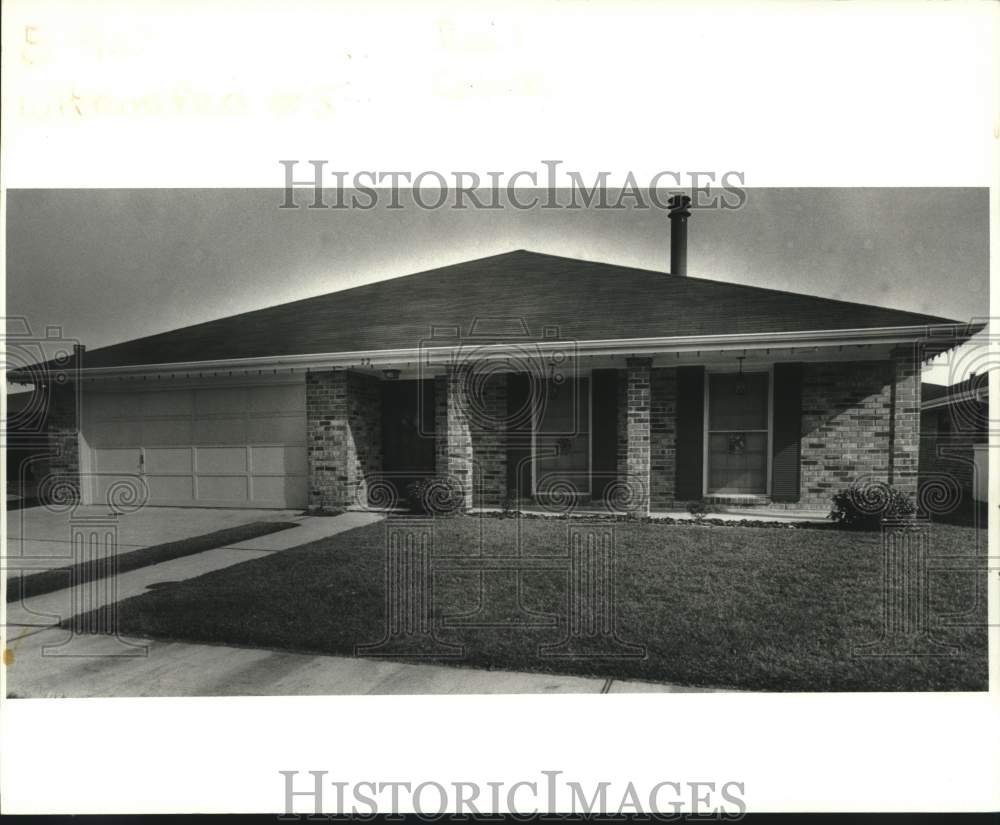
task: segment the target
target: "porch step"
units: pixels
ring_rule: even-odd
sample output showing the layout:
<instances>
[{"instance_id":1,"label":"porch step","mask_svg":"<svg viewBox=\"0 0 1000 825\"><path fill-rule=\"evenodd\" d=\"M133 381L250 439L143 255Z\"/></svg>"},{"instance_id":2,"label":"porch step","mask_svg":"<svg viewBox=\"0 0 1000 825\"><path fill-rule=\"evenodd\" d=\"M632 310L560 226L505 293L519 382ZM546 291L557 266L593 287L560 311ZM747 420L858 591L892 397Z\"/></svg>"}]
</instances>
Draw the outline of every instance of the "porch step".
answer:
<instances>
[{"instance_id":1,"label":"porch step","mask_svg":"<svg viewBox=\"0 0 1000 825\"><path fill-rule=\"evenodd\" d=\"M768 506L773 504L768 496L756 495L725 495L723 496L706 496L703 500L705 504L716 505L722 505L732 507L751 507Z\"/></svg>"}]
</instances>

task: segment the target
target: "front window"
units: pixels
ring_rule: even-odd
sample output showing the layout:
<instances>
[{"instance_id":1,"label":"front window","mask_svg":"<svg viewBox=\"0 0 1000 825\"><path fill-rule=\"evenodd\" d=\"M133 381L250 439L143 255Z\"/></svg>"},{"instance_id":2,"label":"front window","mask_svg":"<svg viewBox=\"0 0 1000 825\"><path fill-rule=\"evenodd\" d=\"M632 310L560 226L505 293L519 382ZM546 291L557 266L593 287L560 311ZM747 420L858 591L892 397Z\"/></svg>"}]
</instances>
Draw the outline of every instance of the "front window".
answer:
<instances>
[{"instance_id":1,"label":"front window","mask_svg":"<svg viewBox=\"0 0 1000 825\"><path fill-rule=\"evenodd\" d=\"M768 419L769 373L746 373L742 374L709 374L708 395L707 493L719 495L758 495L767 493L768 452Z\"/></svg>"}]
</instances>

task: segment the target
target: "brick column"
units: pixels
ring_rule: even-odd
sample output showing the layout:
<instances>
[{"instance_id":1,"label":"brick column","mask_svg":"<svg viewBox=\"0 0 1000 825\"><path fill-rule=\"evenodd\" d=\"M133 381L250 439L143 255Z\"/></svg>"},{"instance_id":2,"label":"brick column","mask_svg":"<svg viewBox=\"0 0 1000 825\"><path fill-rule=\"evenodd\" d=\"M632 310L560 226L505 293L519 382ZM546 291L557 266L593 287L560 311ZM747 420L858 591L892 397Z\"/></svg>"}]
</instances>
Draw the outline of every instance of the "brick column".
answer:
<instances>
[{"instance_id":1,"label":"brick column","mask_svg":"<svg viewBox=\"0 0 1000 825\"><path fill-rule=\"evenodd\" d=\"M477 392L475 398L471 399L468 418L474 475L473 501L475 506L498 507L502 505L507 493L507 374L493 373L476 382Z\"/></svg>"},{"instance_id":2,"label":"brick column","mask_svg":"<svg viewBox=\"0 0 1000 825\"><path fill-rule=\"evenodd\" d=\"M80 502L80 458L78 408L76 387L72 384L65 386L55 386L50 389L45 412L45 428L48 445L44 479L39 479L41 486L40 492L64 501L70 498Z\"/></svg>"},{"instance_id":3,"label":"brick column","mask_svg":"<svg viewBox=\"0 0 1000 825\"><path fill-rule=\"evenodd\" d=\"M673 506L675 499L676 461L677 368L660 368L651 370L650 383L650 505L652 509L667 509Z\"/></svg>"},{"instance_id":4,"label":"brick column","mask_svg":"<svg viewBox=\"0 0 1000 825\"><path fill-rule=\"evenodd\" d=\"M308 508L314 510L368 505L367 490L369 482L382 470L381 423L381 396L379 379L370 375L339 369L331 371L311 372L306 376L306 392L309 489Z\"/></svg>"},{"instance_id":5,"label":"brick column","mask_svg":"<svg viewBox=\"0 0 1000 825\"><path fill-rule=\"evenodd\" d=\"M438 476L454 479L461 485L466 508L472 504L472 442L465 398L466 388L464 370L458 367L448 366L446 374L435 377L435 436L436 470Z\"/></svg>"},{"instance_id":6,"label":"brick column","mask_svg":"<svg viewBox=\"0 0 1000 825\"><path fill-rule=\"evenodd\" d=\"M633 503L635 512L646 513L649 509L650 467L650 420L651 398L651 358L631 358L626 361L625 400L625 481L634 487Z\"/></svg>"},{"instance_id":7,"label":"brick column","mask_svg":"<svg viewBox=\"0 0 1000 825\"><path fill-rule=\"evenodd\" d=\"M892 363L892 374L893 386L890 395L891 432L889 482L895 487L913 496L917 496L919 467L921 387L919 362L913 352L898 353Z\"/></svg>"}]
</instances>

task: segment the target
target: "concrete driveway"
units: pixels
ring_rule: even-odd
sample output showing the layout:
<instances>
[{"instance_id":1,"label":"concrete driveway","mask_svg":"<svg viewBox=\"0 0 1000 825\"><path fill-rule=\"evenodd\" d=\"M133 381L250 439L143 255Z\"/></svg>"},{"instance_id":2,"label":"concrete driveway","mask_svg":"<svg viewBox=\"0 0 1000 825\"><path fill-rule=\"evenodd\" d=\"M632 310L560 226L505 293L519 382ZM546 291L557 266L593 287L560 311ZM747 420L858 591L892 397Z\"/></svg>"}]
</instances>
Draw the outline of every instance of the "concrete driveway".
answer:
<instances>
[{"instance_id":1,"label":"concrete driveway","mask_svg":"<svg viewBox=\"0 0 1000 825\"><path fill-rule=\"evenodd\" d=\"M6 546L2 565L7 576L67 565L73 561L71 538L73 526L106 519L111 515L106 505L94 506L80 506L61 513L42 507L8 511L4 514ZM184 508L180 507L142 507L138 512L119 515L116 521L118 551L122 553L148 546L189 538L255 521L290 521L303 519L301 510Z\"/></svg>"},{"instance_id":2,"label":"concrete driveway","mask_svg":"<svg viewBox=\"0 0 1000 825\"><path fill-rule=\"evenodd\" d=\"M61 620L141 594L164 583L180 581L328 537L337 533L376 522L382 518L380 514L365 512L350 512L333 517L309 516L297 513L280 520L293 522L294 528L252 538L145 566L93 582L87 582L10 602L4 605L4 621L9 639L22 636L33 629L57 625ZM205 533L220 528L201 523ZM273 514L285 511L257 511Z\"/></svg>"}]
</instances>

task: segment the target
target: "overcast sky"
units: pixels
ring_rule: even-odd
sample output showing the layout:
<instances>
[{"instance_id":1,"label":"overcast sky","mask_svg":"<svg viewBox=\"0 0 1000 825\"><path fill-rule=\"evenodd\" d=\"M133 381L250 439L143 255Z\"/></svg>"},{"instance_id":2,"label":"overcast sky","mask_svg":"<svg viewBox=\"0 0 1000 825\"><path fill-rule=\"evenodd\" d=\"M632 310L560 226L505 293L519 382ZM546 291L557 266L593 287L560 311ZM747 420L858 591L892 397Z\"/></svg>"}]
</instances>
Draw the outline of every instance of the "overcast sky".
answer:
<instances>
[{"instance_id":1,"label":"overcast sky","mask_svg":"<svg viewBox=\"0 0 1000 825\"><path fill-rule=\"evenodd\" d=\"M17 190L8 192L6 315L25 316L34 331L58 324L68 336L82 340L88 349L227 315L518 248L659 270L669 269L669 233L667 215L659 209L515 210L392 209L280 210L281 192L258 190ZM986 315L988 308L988 190L914 189L751 189L741 210L698 209L689 222L689 274L967 320Z\"/></svg>"}]
</instances>

